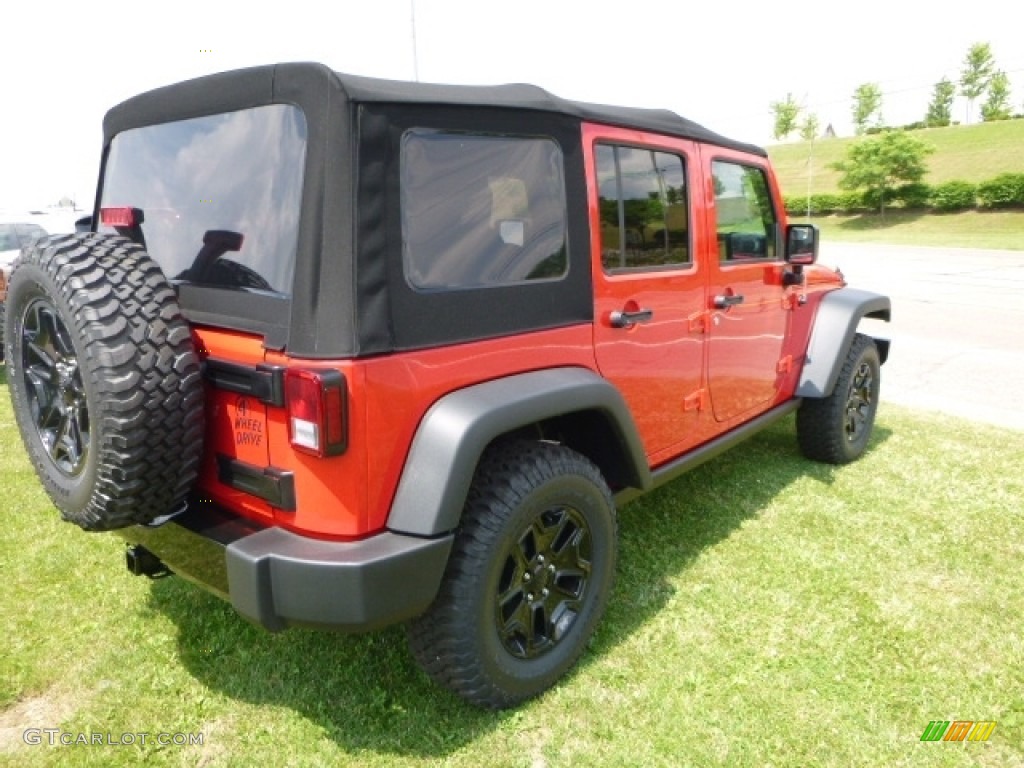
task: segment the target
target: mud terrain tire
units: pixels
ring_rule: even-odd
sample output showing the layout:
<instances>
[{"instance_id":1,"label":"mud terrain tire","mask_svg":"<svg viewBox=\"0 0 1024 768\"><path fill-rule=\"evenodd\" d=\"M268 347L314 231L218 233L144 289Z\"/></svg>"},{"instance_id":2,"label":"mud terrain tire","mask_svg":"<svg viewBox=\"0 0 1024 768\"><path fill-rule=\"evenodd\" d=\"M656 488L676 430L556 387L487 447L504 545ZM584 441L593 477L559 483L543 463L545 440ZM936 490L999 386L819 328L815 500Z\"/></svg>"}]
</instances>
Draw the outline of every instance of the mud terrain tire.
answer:
<instances>
[{"instance_id":1,"label":"mud terrain tire","mask_svg":"<svg viewBox=\"0 0 1024 768\"><path fill-rule=\"evenodd\" d=\"M125 238L86 233L42 239L24 250L13 271L6 304L5 333L8 381L16 419L32 464L63 518L91 531L110 530L151 521L180 509L198 474L203 438L203 398L199 360L173 289L157 265L141 246Z\"/></svg>"},{"instance_id":2,"label":"mud terrain tire","mask_svg":"<svg viewBox=\"0 0 1024 768\"><path fill-rule=\"evenodd\" d=\"M825 398L804 400L799 408L796 421L798 441L802 452L806 457L816 461L839 465L854 461L864 454L870 441L879 400L880 378L880 357L874 341L865 335L857 334L849 349L832 394Z\"/></svg>"},{"instance_id":3,"label":"mud terrain tire","mask_svg":"<svg viewBox=\"0 0 1024 768\"><path fill-rule=\"evenodd\" d=\"M415 658L431 678L476 705L493 709L509 708L544 691L565 674L584 651L607 604L614 578L617 546L616 516L612 496L599 470L588 459L563 445L518 441L489 448L476 472L440 592L429 612L408 624L408 638Z\"/></svg>"}]
</instances>

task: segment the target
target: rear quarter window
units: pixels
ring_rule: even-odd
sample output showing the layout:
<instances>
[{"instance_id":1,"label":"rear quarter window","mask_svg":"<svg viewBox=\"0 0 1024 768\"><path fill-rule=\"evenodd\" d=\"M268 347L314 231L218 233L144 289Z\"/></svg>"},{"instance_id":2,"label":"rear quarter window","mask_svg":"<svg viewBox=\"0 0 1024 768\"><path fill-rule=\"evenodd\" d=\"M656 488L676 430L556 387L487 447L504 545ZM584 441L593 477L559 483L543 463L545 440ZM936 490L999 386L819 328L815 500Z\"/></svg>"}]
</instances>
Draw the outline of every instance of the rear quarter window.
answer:
<instances>
[{"instance_id":1,"label":"rear quarter window","mask_svg":"<svg viewBox=\"0 0 1024 768\"><path fill-rule=\"evenodd\" d=\"M417 290L456 290L558 279L567 274L566 211L562 153L556 142L545 138L496 136L412 129L403 137L401 165L401 207L404 270L407 281Z\"/></svg>"}]
</instances>

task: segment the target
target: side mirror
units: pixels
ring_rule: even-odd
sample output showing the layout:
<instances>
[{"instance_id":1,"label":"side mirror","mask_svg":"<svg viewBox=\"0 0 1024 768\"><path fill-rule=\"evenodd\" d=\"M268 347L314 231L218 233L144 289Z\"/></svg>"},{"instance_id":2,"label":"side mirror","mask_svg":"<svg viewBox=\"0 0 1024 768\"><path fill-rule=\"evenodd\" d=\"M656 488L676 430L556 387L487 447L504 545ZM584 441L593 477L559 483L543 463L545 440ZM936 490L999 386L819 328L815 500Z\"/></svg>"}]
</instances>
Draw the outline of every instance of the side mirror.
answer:
<instances>
[{"instance_id":1,"label":"side mirror","mask_svg":"<svg viewBox=\"0 0 1024 768\"><path fill-rule=\"evenodd\" d=\"M818 228L812 225L798 224L787 225L785 258L786 262L795 265L810 265L816 262L818 253Z\"/></svg>"},{"instance_id":2,"label":"side mirror","mask_svg":"<svg viewBox=\"0 0 1024 768\"><path fill-rule=\"evenodd\" d=\"M92 227L92 215L86 216L76 220L74 224L76 233L86 233L91 231Z\"/></svg>"}]
</instances>

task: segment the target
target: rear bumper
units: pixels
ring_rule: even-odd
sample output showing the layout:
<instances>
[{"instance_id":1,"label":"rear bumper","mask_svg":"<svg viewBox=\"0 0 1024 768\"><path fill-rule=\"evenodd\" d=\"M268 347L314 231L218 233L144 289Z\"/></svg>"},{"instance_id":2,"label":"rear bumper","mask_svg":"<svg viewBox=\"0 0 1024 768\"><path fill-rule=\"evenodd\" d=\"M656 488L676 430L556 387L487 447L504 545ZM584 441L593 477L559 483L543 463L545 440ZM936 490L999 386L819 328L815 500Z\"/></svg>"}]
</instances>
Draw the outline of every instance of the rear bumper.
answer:
<instances>
[{"instance_id":1,"label":"rear bumper","mask_svg":"<svg viewBox=\"0 0 1024 768\"><path fill-rule=\"evenodd\" d=\"M117 532L129 542L147 548L177 574L228 600L244 617L274 632L292 625L351 631L375 629L419 615L431 604L438 590L452 544L452 535L428 539L386 531L358 541L342 542L311 539L276 527L260 528L211 504L192 505L188 511L159 526L134 526Z\"/></svg>"}]
</instances>

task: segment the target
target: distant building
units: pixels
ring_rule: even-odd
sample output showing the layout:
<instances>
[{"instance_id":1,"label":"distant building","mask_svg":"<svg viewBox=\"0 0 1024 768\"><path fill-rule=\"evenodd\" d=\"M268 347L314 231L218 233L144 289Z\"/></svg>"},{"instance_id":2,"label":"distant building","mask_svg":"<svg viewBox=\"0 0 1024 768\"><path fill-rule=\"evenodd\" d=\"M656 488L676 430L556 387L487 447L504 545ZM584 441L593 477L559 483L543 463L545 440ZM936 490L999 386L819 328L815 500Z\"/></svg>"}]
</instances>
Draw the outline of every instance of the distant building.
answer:
<instances>
[{"instance_id":1,"label":"distant building","mask_svg":"<svg viewBox=\"0 0 1024 768\"><path fill-rule=\"evenodd\" d=\"M836 133L831 123L829 123L824 131L823 138L836 138Z\"/></svg>"}]
</instances>

